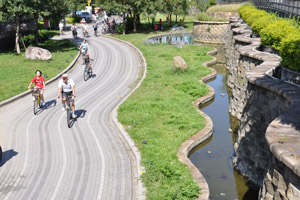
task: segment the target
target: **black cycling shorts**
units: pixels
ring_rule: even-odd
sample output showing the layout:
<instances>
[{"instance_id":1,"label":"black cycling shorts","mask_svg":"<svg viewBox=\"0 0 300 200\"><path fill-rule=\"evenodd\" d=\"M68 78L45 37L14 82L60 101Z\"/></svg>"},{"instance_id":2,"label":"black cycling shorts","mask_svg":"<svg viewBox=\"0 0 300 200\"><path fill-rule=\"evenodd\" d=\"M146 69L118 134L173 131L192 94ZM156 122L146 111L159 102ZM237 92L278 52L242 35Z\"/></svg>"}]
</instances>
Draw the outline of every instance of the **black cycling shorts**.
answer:
<instances>
[{"instance_id":1,"label":"black cycling shorts","mask_svg":"<svg viewBox=\"0 0 300 200\"><path fill-rule=\"evenodd\" d=\"M74 99L72 97L73 92L62 92L62 99L64 100L68 100L70 102L74 103Z\"/></svg>"}]
</instances>

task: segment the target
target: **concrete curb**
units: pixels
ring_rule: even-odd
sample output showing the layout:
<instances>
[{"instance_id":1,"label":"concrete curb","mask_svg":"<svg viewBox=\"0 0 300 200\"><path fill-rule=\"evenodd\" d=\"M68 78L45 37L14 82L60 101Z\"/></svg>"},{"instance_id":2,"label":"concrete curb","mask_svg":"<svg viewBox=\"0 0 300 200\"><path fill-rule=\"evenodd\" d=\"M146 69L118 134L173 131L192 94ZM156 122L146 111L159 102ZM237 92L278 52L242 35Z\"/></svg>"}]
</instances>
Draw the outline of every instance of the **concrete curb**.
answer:
<instances>
[{"instance_id":1,"label":"concrete curb","mask_svg":"<svg viewBox=\"0 0 300 200\"><path fill-rule=\"evenodd\" d=\"M74 66L80 55L80 53L79 51L75 58L68 67L54 77L49 80L45 83L47 85L53 82L59 78L60 76L68 71ZM0 103L0 107L1 107L12 102L25 96L31 93L31 91L29 90L27 91L26 91L22 93L8 99L1 102Z\"/></svg>"},{"instance_id":2,"label":"concrete curb","mask_svg":"<svg viewBox=\"0 0 300 200\"><path fill-rule=\"evenodd\" d=\"M124 97L113 110L112 113L112 119L115 124L118 128L122 135L125 139L132 152L135 158L135 159L131 161L134 162L136 170L137 177L133 176L135 177L132 179L136 179L137 183L137 193L138 194L134 195L133 199L144 200L146 199L146 188L145 188L141 179L141 176L145 171L144 167L141 164L141 154L138 148L130 136L126 131L123 125L119 122L117 117L118 111L119 106L125 101L129 98L129 97L135 90L139 88L143 80L145 79L147 71L147 65L146 60L143 55L141 51L136 47L130 43L119 39L108 36L103 36L103 35L100 37L105 37L113 39L126 44L133 48L135 50L139 53L143 63L143 75L142 77L136 85L131 91L131 92Z\"/></svg>"},{"instance_id":3,"label":"concrete curb","mask_svg":"<svg viewBox=\"0 0 300 200\"><path fill-rule=\"evenodd\" d=\"M191 137L184 142L182 144L178 151L177 155L180 161L187 165L187 166L195 180L201 188L201 192L197 199L200 200L208 200L210 195L209 187L205 179L201 173L191 161L188 157L189 153L198 145L202 143L208 139L212 135L213 131L213 123L209 116L200 110L198 106L206 103L214 99L215 94L214 90L211 86L207 85L209 89L209 93L206 95L197 99L194 103L195 109L206 119L206 124L204 128L196 134ZM216 78L216 73L215 69L209 68L211 69L211 73L201 79L200 82L204 83ZM214 56L213 60L204 63L203 65L207 67L216 63L217 60ZM207 53L209 55L214 55L218 52L215 48L214 50Z\"/></svg>"}]
</instances>

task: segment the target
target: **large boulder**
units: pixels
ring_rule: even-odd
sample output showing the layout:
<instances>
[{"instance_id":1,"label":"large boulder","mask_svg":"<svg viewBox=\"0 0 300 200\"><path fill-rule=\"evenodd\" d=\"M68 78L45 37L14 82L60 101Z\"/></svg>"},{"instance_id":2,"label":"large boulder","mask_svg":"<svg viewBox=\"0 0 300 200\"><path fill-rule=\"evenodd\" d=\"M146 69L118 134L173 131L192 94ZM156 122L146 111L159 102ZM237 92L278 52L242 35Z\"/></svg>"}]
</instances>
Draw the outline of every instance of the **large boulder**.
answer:
<instances>
[{"instance_id":1,"label":"large boulder","mask_svg":"<svg viewBox=\"0 0 300 200\"><path fill-rule=\"evenodd\" d=\"M181 69L179 70L184 71L187 69L187 64L181 56L176 56L174 57L173 58L173 63L175 70Z\"/></svg>"},{"instance_id":2,"label":"large boulder","mask_svg":"<svg viewBox=\"0 0 300 200\"><path fill-rule=\"evenodd\" d=\"M42 48L36 47L29 47L26 49L26 53L25 55L27 59L38 60L50 60L52 57L51 52L47 50Z\"/></svg>"}]
</instances>

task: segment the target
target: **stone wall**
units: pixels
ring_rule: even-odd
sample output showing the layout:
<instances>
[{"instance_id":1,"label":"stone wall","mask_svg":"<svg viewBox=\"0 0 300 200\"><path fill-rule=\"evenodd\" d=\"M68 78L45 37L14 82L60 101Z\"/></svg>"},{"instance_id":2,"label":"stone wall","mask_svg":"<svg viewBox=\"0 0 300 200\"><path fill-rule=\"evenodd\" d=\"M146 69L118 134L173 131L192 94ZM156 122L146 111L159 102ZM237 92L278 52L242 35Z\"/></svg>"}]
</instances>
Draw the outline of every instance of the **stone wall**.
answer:
<instances>
[{"instance_id":1,"label":"stone wall","mask_svg":"<svg viewBox=\"0 0 300 200\"><path fill-rule=\"evenodd\" d=\"M224 43L223 38L224 40L224 35L229 25L229 22L221 22L201 21L194 21L193 31L194 41L204 43L209 43L220 44Z\"/></svg>"},{"instance_id":2,"label":"stone wall","mask_svg":"<svg viewBox=\"0 0 300 200\"><path fill-rule=\"evenodd\" d=\"M235 166L242 174L250 179L254 183L261 187L260 195L259 199L284 199L295 200L300 199L300 94L300 87L285 82L275 78L270 75L275 68L279 66L281 58L279 56L255 50L260 46L260 38L250 38L251 30L247 25L236 19L232 21L225 37L225 41L228 75L228 85L232 90L232 95L230 98L229 112L241 121L238 129L236 133L236 141L234 145L235 155L233 161Z\"/></svg>"}]
</instances>

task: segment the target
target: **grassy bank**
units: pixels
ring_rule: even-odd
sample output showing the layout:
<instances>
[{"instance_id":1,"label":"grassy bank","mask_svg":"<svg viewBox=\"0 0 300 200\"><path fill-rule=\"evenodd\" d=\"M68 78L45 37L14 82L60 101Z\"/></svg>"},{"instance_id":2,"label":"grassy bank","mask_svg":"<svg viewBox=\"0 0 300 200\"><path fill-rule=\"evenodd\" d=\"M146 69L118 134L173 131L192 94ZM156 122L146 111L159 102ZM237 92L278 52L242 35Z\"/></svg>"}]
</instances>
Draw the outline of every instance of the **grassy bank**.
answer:
<instances>
[{"instance_id":1,"label":"grassy bank","mask_svg":"<svg viewBox=\"0 0 300 200\"><path fill-rule=\"evenodd\" d=\"M242 4L236 4L220 5L216 5L212 6L209 8L208 8L207 12L238 12L238 9L245 3L240 3Z\"/></svg>"},{"instance_id":2,"label":"grassy bank","mask_svg":"<svg viewBox=\"0 0 300 200\"><path fill-rule=\"evenodd\" d=\"M53 77L67 67L75 57L77 55L78 49L76 45L67 40L63 41L52 40L48 40L41 44L40 43L40 47L50 50L52 54L52 60L48 61L30 60L25 59L24 51L20 56L12 52L0 53L0 101L7 99L20 93L26 91L30 81L31 81L35 74L35 70L40 69L43 73L43 75L47 75L46 81Z\"/></svg>"},{"instance_id":3,"label":"grassy bank","mask_svg":"<svg viewBox=\"0 0 300 200\"><path fill-rule=\"evenodd\" d=\"M164 45L145 45L141 42L146 39L150 34L130 34L123 36L115 36L121 39L131 42L142 51L147 61L148 68L147 75L140 88L136 90L126 102L122 104L118 111L118 117L120 121L126 128L140 150L142 155L142 163L146 169L146 173L142 176L147 190L147 199L195 199L198 195L200 191L198 185L194 181L189 171L185 165L178 161L177 152L182 142L202 129L205 125L205 120L194 108L192 102L199 97L207 94L208 89L204 84L200 84L199 78L209 73L209 69L202 66L202 63L212 58L206 54L209 48L202 46L186 46L181 49L172 46ZM186 61L189 67L188 71L183 73L173 71L172 58L179 55L182 56ZM142 144L144 140L148 144Z\"/></svg>"}]
</instances>

